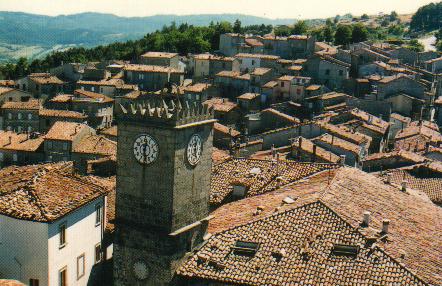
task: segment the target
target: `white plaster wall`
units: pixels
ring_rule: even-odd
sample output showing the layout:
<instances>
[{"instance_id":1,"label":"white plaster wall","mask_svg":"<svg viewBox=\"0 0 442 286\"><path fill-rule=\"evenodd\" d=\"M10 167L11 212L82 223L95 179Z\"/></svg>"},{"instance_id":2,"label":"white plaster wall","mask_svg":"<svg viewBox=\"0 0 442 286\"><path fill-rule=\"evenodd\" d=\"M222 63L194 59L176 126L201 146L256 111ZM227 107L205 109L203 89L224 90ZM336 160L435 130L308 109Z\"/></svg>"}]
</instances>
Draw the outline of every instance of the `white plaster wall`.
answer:
<instances>
[{"instance_id":1,"label":"white plaster wall","mask_svg":"<svg viewBox=\"0 0 442 286\"><path fill-rule=\"evenodd\" d=\"M86 286L95 262L95 245L101 242L102 228L102 224L95 226L95 208L96 204L100 203L103 211L104 202L104 198L99 198L85 206L49 225L48 231L49 237L49 286L59 286L59 272L63 267L67 267L67 281L68 285ZM84 253L85 255L85 275L77 280L77 257ZM66 246L60 249L59 242L59 225L65 221L67 225L66 236Z\"/></svg>"},{"instance_id":2,"label":"white plaster wall","mask_svg":"<svg viewBox=\"0 0 442 286\"><path fill-rule=\"evenodd\" d=\"M9 279L13 279L21 281L27 284L30 278L39 279L40 285L47 285L48 274L48 246L47 241L48 225L44 223L20 220L2 215L0 215L0 277Z\"/></svg>"}]
</instances>

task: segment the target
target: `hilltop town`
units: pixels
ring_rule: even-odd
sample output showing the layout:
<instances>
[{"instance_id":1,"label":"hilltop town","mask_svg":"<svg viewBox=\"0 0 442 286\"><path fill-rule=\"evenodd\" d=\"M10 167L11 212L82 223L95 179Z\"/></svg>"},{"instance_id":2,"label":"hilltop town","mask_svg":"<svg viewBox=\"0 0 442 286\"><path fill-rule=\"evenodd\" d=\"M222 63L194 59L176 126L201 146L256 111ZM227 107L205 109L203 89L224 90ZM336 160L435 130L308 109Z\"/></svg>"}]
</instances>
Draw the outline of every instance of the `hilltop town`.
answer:
<instances>
[{"instance_id":1,"label":"hilltop town","mask_svg":"<svg viewBox=\"0 0 442 286\"><path fill-rule=\"evenodd\" d=\"M277 35L273 32L263 35L240 33L221 33L217 52L184 54L148 50L134 60L115 59L97 62L65 62L44 72L32 73L17 79L0 81L0 285L309 285L442 285L442 54L437 51L416 51L405 42L367 40L338 45L310 35Z\"/></svg>"}]
</instances>

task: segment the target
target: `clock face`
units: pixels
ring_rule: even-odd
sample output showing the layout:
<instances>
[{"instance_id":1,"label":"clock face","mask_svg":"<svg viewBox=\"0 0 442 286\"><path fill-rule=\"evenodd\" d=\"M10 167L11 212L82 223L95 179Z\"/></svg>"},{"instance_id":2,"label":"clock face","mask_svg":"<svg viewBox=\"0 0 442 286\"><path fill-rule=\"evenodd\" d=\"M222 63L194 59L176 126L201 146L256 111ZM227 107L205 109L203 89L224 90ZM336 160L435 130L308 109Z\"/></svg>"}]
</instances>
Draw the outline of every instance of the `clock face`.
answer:
<instances>
[{"instance_id":1,"label":"clock face","mask_svg":"<svg viewBox=\"0 0 442 286\"><path fill-rule=\"evenodd\" d=\"M146 134L142 134L137 137L134 143L133 150L135 158L141 163L144 164L149 164L153 162L157 159L159 150L158 145L154 139L150 136Z\"/></svg>"},{"instance_id":2,"label":"clock face","mask_svg":"<svg viewBox=\"0 0 442 286\"><path fill-rule=\"evenodd\" d=\"M199 163L202 153L202 140L201 138L198 134L194 134L190 139L187 148L187 159L190 165L194 166Z\"/></svg>"},{"instance_id":3,"label":"clock face","mask_svg":"<svg viewBox=\"0 0 442 286\"><path fill-rule=\"evenodd\" d=\"M138 261L133 264L133 270L136 278L140 280L145 280L149 275L149 270L147 266L144 262L140 261Z\"/></svg>"}]
</instances>

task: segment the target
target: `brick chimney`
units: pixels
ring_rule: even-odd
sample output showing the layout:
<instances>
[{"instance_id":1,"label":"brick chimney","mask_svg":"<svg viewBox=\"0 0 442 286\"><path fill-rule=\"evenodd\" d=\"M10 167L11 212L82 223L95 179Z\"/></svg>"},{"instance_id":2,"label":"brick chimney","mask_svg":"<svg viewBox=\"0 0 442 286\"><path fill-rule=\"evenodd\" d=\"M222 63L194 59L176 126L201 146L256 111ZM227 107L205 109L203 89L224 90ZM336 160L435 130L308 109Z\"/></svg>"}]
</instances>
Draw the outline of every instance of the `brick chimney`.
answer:
<instances>
[{"instance_id":1,"label":"brick chimney","mask_svg":"<svg viewBox=\"0 0 442 286\"><path fill-rule=\"evenodd\" d=\"M389 225L390 221L387 219L383 219L382 224L382 231L380 231L384 234L388 234Z\"/></svg>"},{"instance_id":2,"label":"brick chimney","mask_svg":"<svg viewBox=\"0 0 442 286\"><path fill-rule=\"evenodd\" d=\"M362 226L367 227L369 226L371 213L369 211L365 211L363 215L363 217Z\"/></svg>"}]
</instances>

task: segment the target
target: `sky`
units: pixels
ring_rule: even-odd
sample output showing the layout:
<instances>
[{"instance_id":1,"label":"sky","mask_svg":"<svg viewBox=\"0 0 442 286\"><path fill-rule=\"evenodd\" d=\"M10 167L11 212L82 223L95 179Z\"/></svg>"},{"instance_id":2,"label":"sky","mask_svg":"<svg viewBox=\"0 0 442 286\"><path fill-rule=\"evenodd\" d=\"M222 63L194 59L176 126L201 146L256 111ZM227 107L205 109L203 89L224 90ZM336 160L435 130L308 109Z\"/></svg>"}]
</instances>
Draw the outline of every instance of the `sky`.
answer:
<instances>
[{"instance_id":1,"label":"sky","mask_svg":"<svg viewBox=\"0 0 442 286\"><path fill-rule=\"evenodd\" d=\"M376 14L380 12L388 13L394 10L401 14L416 12L419 7L434 1L422 0L306 0L199 0L81 0L0 0L0 11L16 11L55 16L63 14L72 14L84 12L94 12L109 13L121 16L147 16L161 14L176 14L180 15L199 14L236 13L272 18L295 18L302 19L331 17L338 14L342 15L348 13L355 15L370 14Z\"/></svg>"}]
</instances>

